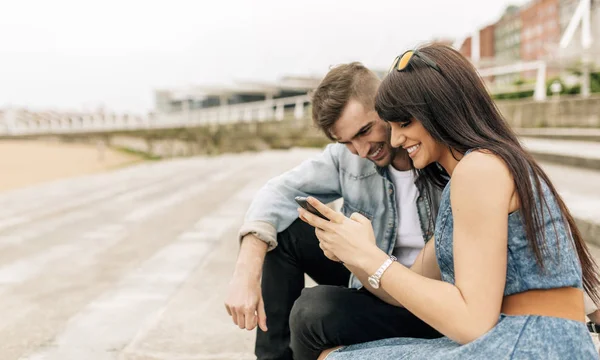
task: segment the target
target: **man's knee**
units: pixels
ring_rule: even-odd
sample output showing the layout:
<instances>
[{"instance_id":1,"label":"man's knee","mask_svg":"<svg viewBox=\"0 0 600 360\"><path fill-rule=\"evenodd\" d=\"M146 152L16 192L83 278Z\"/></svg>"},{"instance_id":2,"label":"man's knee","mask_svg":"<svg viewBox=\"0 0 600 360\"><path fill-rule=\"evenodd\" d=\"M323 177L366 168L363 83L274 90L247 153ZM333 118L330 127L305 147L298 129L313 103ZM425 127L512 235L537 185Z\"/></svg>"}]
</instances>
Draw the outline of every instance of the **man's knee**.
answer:
<instances>
[{"instance_id":1,"label":"man's knee","mask_svg":"<svg viewBox=\"0 0 600 360\"><path fill-rule=\"evenodd\" d=\"M301 296L296 301L293 306L290 316L290 329L292 333L304 337L309 336L312 338L326 336L329 329L334 329L338 328L339 324L343 319L343 311L340 310L339 297L339 293L347 289L336 286L321 285L316 287L303 289Z\"/></svg>"}]
</instances>

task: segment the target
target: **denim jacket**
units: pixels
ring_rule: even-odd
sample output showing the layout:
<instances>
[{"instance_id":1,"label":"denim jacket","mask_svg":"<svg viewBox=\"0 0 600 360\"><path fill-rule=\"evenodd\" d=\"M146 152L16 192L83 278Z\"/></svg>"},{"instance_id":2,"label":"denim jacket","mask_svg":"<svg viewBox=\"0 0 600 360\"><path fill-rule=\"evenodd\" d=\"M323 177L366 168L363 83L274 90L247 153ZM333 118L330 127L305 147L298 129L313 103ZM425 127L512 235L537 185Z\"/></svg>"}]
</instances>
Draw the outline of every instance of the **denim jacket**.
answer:
<instances>
[{"instance_id":1,"label":"denim jacket","mask_svg":"<svg viewBox=\"0 0 600 360\"><path fill-rule=\"evenodd\" d=\"M277 233L282 232L298 218L297 205L293 198L297 196L313 196L325 204L343 197L342 211L347 217L356 211L371 220L378 247L389 254L393 251L397 237L398 217L394 185L386 168L379 168L374 163L353 154L343 144L329 144L320 155L303 163L289 171L272 179L260 189L251 204L239 233L239 238L251 233L267 243L270 251L277 246ZM441 190L431 187L432 199L429 203L423 194L417 197L417 207L425 242L433 236L435 220L441 196ZM361 287L361 283L352 275L348 286L355 288Z\"/></svg>"}]
</instances>

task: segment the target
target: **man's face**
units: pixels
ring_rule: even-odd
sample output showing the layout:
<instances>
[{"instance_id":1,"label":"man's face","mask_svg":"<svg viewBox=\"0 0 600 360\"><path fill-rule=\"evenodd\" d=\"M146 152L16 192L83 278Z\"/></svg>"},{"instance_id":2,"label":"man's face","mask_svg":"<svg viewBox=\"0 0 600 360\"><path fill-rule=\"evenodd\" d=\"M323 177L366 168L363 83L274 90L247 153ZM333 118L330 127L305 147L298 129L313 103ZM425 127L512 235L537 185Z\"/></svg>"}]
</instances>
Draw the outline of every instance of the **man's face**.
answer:
<instances>
[{"instance_id":1,"label":"man's face","mask_svg":"<svg viewBox=\"0 0 600 360\"><path fill-rule=\"evenodd\" d=\"M386 122L380 119L377 113L374 109L368 110L357 100L351 99L344 109L341 116L335 123L331 129L331 134L338 142L343 144L354 154L372 161L379 167L384 167L389 165L395 157L397 150L391 147L390 142L390 129Z\"/></svg>"}]
</instances>

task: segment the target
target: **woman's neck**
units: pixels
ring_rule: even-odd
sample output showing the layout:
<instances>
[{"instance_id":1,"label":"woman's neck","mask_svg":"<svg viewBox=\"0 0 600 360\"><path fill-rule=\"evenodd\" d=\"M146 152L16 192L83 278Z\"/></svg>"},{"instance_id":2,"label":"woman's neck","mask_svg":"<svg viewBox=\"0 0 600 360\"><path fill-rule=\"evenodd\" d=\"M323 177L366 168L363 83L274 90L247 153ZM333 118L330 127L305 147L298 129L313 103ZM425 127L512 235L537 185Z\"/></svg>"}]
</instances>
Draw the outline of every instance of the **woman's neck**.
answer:
<instances>
[{"instance_id":1,"label":"woman's neck","mask_svg":"<svg viewBox=\"0 0 600 360\"><path fill-rule=\"evenodd\" d=\"M446 148L442 153L442 155L438 161L441 166L445 169L447 173L451 176L455 168L459 161L464 155L457 151L450 148Z\"/></svg>"}]
</instances>

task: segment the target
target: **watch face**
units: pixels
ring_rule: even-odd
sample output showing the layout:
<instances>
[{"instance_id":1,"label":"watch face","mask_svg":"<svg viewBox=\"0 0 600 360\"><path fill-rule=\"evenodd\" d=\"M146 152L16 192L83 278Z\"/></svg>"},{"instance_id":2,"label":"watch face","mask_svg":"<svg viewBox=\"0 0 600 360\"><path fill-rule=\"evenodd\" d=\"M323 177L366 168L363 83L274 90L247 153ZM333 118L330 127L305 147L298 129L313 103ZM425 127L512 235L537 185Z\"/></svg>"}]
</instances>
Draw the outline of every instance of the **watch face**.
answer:
<instances>
[{"instance_id":1,"label":"watch face","mask_svg":"<svg viewBox=\"0 0 600 360\"><path fill-rule=\"evenodd\" d=\"M368 281L372 288L377 289L379 288L379 281L369 276Z\"/></svg>"}]
</instances>

